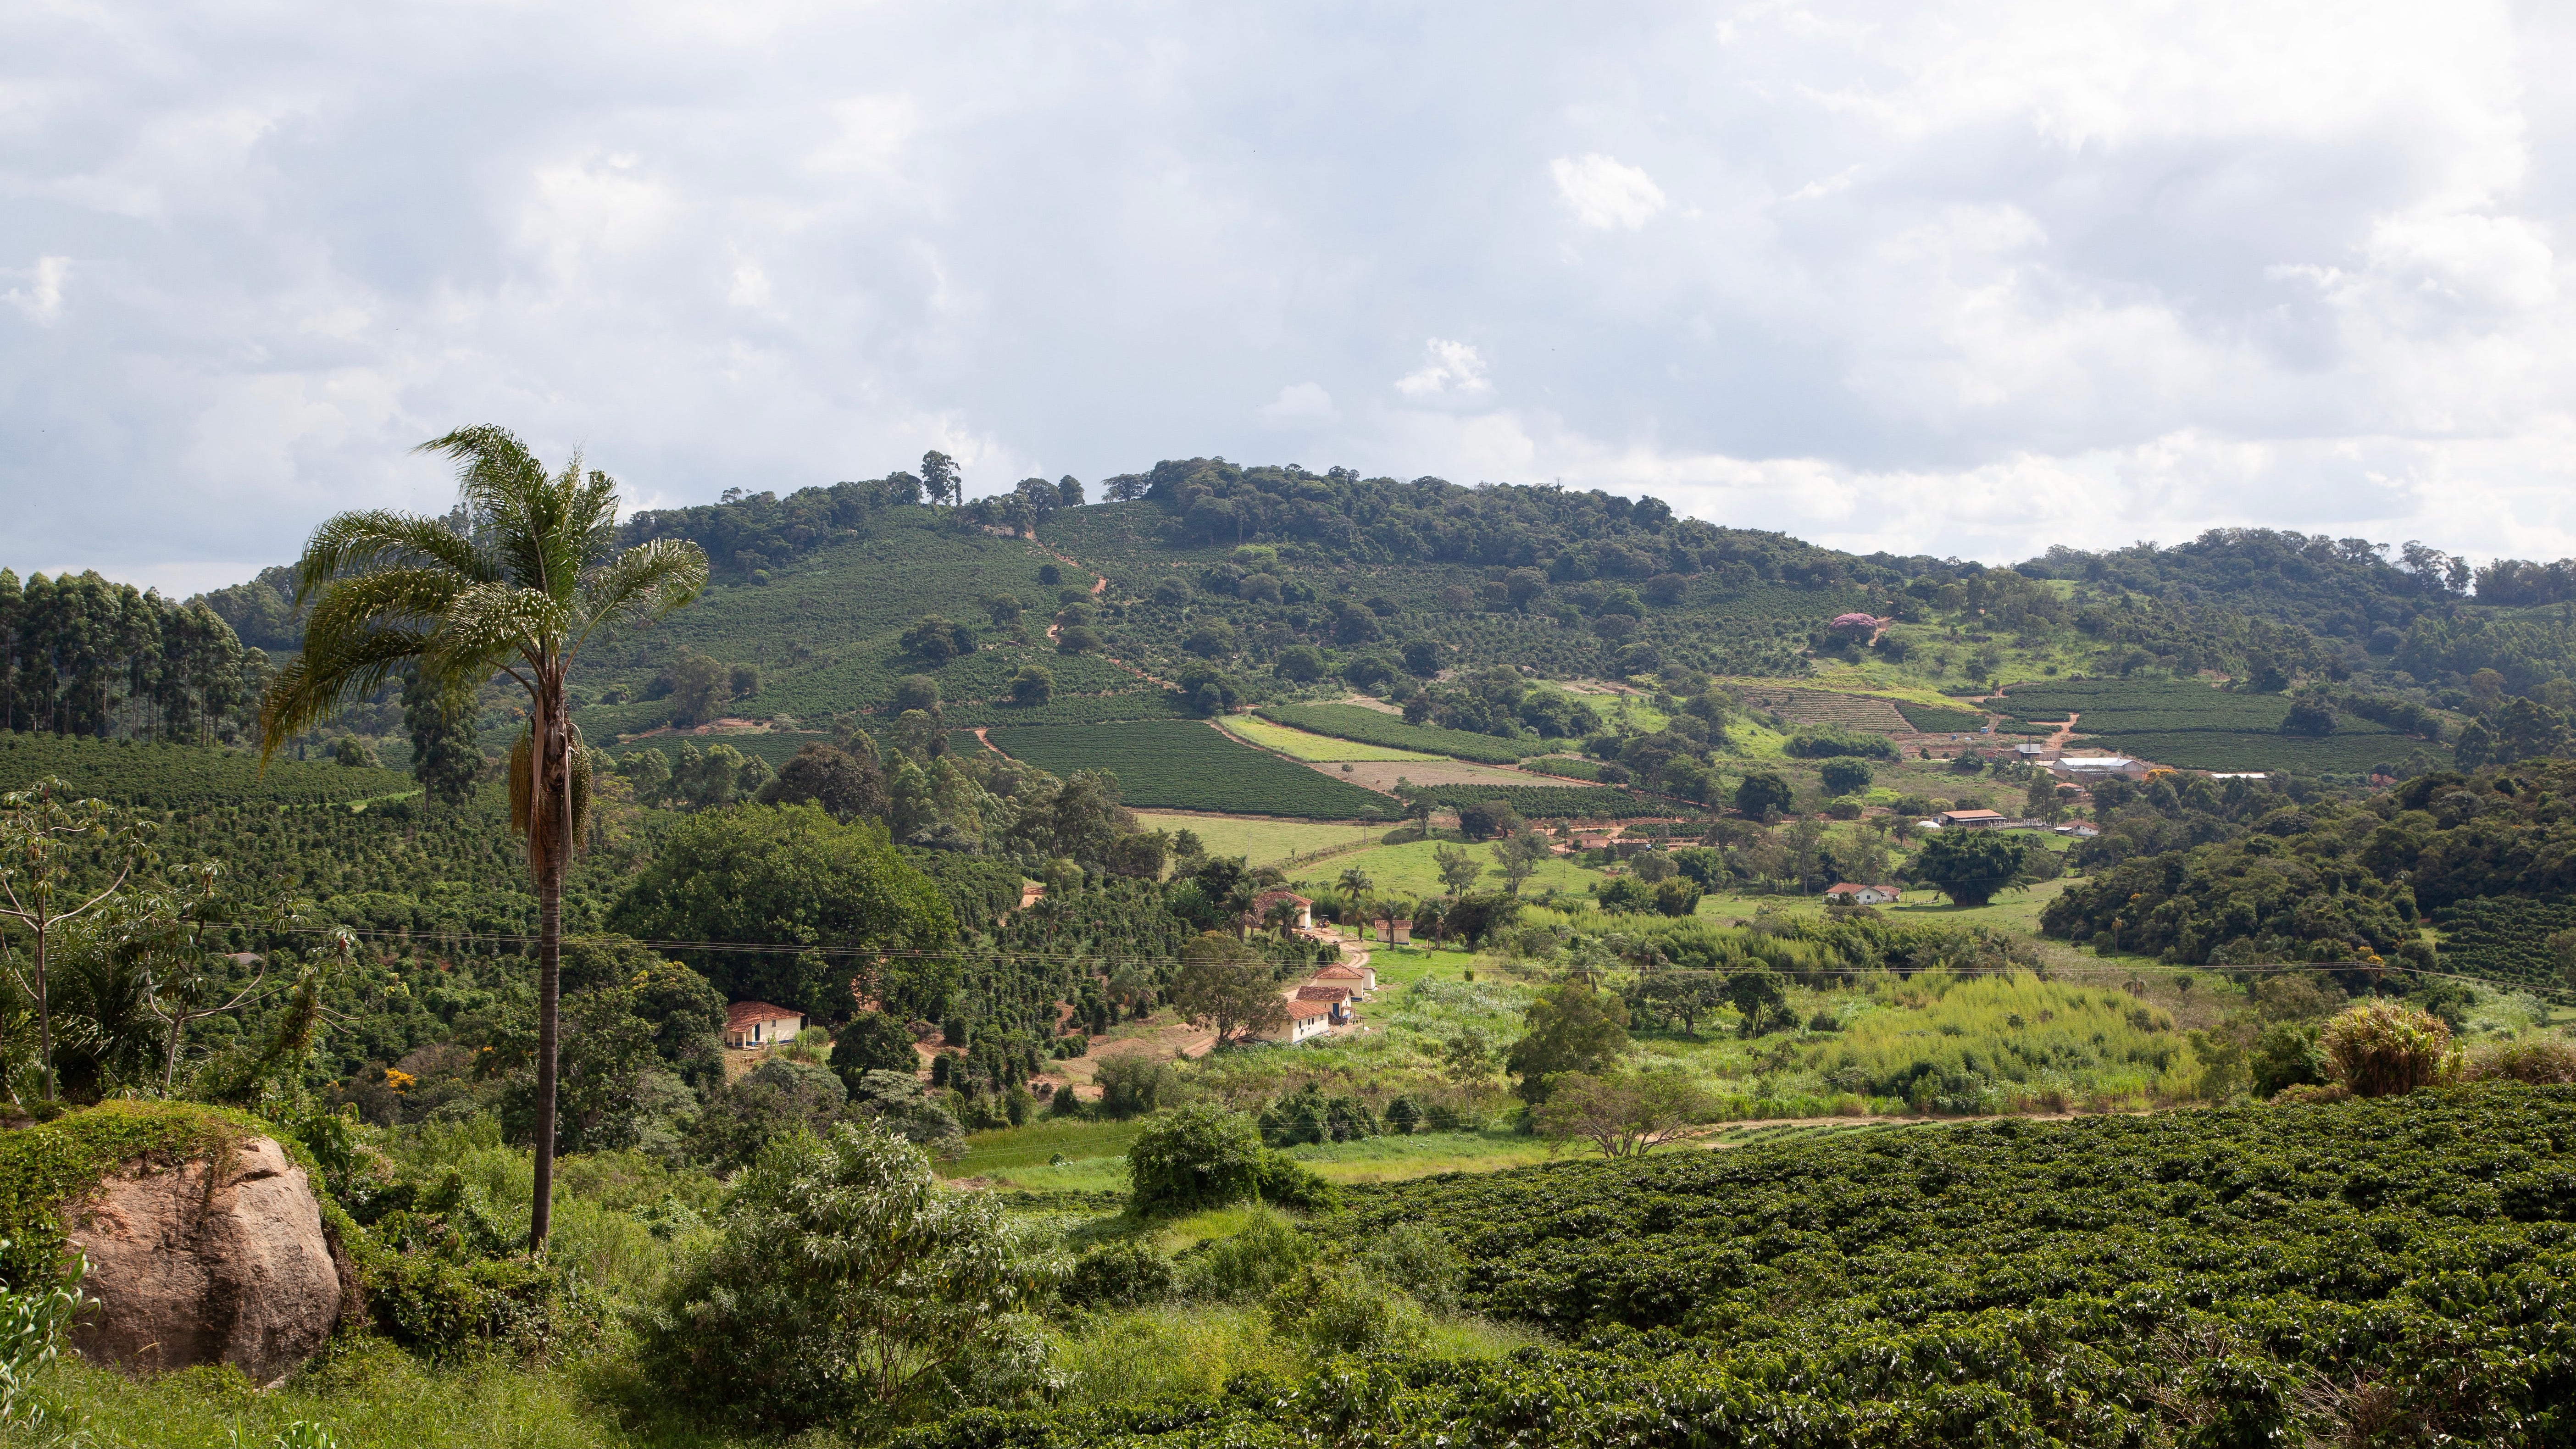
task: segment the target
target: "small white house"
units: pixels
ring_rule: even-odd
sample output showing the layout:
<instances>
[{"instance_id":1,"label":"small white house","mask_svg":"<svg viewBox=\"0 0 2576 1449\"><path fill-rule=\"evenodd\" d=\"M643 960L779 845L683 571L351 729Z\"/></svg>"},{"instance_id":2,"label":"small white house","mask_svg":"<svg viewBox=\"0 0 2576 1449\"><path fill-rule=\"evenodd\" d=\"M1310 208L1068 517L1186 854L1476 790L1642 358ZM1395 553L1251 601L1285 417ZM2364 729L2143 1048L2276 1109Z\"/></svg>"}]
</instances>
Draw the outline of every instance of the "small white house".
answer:
<instances>
[{"instance_id":1,"label":"small white house","mask_svg":"<svg viewBox=\"0 0 2576 1449\"><path fill-rule=\"evenodd\" d=\"M723 1040L728 1047L745 1048L774 1045L793 1040L806 1023L801 1014L758 1001L735 1002L728 1006Z\"/></svg>"},{"instance_id":2,"label":"small white house","mask_svg":"<svg viewBox=\"0 0 2576 1449\"><path fill-rule=\"evenodd\" d=\"M1892 885L1841 883L1828 888L1823 894L1828 903L1870 906L1896 903L1900 898L1900 889Z\"/></svg>"},{"instance_id":3,"label":"small white house","mask_svg":"<svg viewBox=\"0 0 2576 1449\"><path fill-rule=\"evenodd\" d=\"M1361 996L1372 993L1375 987L1375 972L1372 966L1337 963L1319 969L1311 979L1315 984L1344 986Z\"/></svg>"},{"instance_id":4,"label":"small white house","mask_svg":"<svg viewBox=\"0 0 2576 1449\"><path fill-rule=\"evenodd\" d=\"M1254 899L1251 921L1255 927L1268 925L1273 905L1283 901L1289 904L1294 914L1290 922L1292 929L1303 931L1313 929L1312 900L1296 893L1282 890L1260 892Z\"/></svg>"},{"instance_id":5,"label":"small white house","mask_svg":"<svg viewBox=\"0 0 2576 1449\"><path fill-rule=\"evenodd\" d=\"M1294 1044L1329 1032L1333 1007L1325 1003L1302 1000L1286 1001L1286 1020L1280 1027L1259 1034L1258 1040L1279 1044Z\"/></svg>"}]
</instances>

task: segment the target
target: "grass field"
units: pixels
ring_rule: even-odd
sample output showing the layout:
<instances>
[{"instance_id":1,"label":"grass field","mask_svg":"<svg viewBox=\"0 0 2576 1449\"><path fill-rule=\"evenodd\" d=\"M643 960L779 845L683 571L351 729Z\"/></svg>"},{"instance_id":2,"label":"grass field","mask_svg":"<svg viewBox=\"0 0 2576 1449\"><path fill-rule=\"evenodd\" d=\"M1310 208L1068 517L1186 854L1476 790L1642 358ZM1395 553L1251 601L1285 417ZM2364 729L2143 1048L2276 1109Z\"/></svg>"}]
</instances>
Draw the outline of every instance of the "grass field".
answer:
<instances>
[{"instance_id":1,"label":"grass field","mask_svg":"<svg viewBox=\"0 0 2576 1449\"><path fill-rule=\"evenodd\" d=\"M1333 857L1319 867L1317 884L1329 882L1346 869L1360 869L1372 879L1374 891L1424 897L1446 894L1438 878L1435 851L1441 845L1457 846L1462 843L1453 837L1380 846L1367 850ZM1551 889L1585 899L1592 884L1605 878L1600 871L1582 866L1569 857L1552 857L1541 865L1522 889L1524 897L1535 897ZM1477 885L1478 890L1500 889L1502 883L1489 847L1481 843L1465 846L1487 874Z\"/></svg>"},{"instance_id":2,"label":"grass field","mask_svg":"<svg viewBox=\"0 0 2576 1449\"><path fill-rule=\"evenodd\" d=\"M1287 727L1252 714L1226 717L1221 724L1229 732L1251 742L1301 760L1326 763L1369 761L1420 762L1446 758L1440 755L1364 743Z\"/></svg>"},{"instance_id":3,"label":"grass field","mask_svg":"<svg viewBox=\"0 0 2576 1449\"><path fill-rule=\"evenodd\" d=\"M1054 1157L1082 1163L1097 1159L1122 1159L1127 1147L1141 1127L1141 1122L1075 1120L1039 1120L1022 1127L993 1129L969 1134L962 1156L937 1163L938 1175L948 1178L983 1177L1002 1178L1049 1166Z\"/></svg>"},{"instance_id":4,"label":"grass field","mask_svg":"<svg viewBox=\"0 0 2576 1449\"><path fill-rule=\"evenodd\" d=\"M996 749L1064 778L1085 769L1105 770L1117 776L1126 804L1312 819L1392 818L1399 810L1395 801L1248 747L1203 724L1177 721L1068 727L997 727L986 736Z\"/></svg>"},{"instance_id":5,"label":"grass field","mask_svg":"<svg viewBox=\"0 0 2576 1449\"><path fill-rule=\"evenodd\" d=\"M1256 817L1204 816L1137 811L1138 820L1145 829L1172 832L1193 830L1211 856L1243 856L1254 867L1325 850L1374 843L1388 833L1383 825L1354 826L1349 824L1294 821Z\"/></svg>"},{"instance_id":6,"label":"grass field","mask_svg":"<svg viewBox=\"0 0 2576 1449\"><path fill-rule=\"evenodd\" d=\"M1264 718L1302 729L1396 749L1419 751L1485 763L1507 764L1525 756L1562 748L1562 742L1510 739L1436 727L1408 725L1400 717L1351 704L1274 705L1259 712Z\"/></svg>"}]
</instances>

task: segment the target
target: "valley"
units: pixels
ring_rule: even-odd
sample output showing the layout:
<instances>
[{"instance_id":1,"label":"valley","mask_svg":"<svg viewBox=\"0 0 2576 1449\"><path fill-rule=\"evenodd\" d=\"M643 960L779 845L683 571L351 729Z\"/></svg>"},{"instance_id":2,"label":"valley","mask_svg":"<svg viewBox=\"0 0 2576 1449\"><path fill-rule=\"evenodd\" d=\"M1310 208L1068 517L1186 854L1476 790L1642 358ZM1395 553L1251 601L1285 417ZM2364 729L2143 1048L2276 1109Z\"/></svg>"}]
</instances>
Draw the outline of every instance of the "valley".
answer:
<instances>
[{"instance_id":1,"label":"valley","mask_svg":"<svg viewBox=\"0 0 2576 1449\"><path fill-rule=\"evenodd\" d=\"M2545 615L2320 539L2253 533L2003 567L1837 551L1680 517L1653 499L1186 460L1120 478L941 501L909 474L628 517L616 543L704 569L704 586L603 626L567 676L560 877L530 868L530 694L505 674L433 689L416 661L291 720L274 703L333 656L268 576L179 606L93 579L0 578L1 844L92 916L43 924L47 967L0 1002L9 1300L39 1312L73 1212L142 1132L129 1117L285 1143L363 1287L322 1353L268 1394L215 1365L138 1380L74 1355L25 1368L58 1417L107 1442L988 1445L1287 1443L1311 1420L1354 1442L1707 1442L1713 1425L1830 1425L1799 1442L2369 1442L2368 1425L2507 1443L2564 1396L2541 1302L2567 1273L2562 1150L2575 1124L2575 664ZM2473 1333L2494 1353L2438 1373L2439 1346ZM812 1328L868 1295L915 1310ZM38 917L21 910L0 940L31 964Z\"/></svg>"}]
</instances>

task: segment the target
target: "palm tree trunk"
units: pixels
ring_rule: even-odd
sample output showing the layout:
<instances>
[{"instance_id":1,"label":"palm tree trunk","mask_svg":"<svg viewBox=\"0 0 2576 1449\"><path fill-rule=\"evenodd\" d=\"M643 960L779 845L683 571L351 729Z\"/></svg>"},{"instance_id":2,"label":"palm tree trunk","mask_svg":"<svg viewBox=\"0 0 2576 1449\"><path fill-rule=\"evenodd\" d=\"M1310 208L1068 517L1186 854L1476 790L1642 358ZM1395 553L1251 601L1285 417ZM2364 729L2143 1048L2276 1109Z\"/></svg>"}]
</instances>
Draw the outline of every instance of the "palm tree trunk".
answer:
<instances>
[{"instance_id":1,"label":"palm tree trunk","mask_svg":"<svg viewBox=\"0 0 2576 1449\"><path fill-rule=\"evenodd\" d=\"M552 839L540 878L540 1014L536 1136L530 1248L534 1253L543 1253L550 1230L552 1173L557 1123L558 1012L560 995L561 893L570 844L569 760L558 761L557 734L564 711L559 698L540 697L531 735L530 829L544 829ZM565 793L559 803L548 800L550 782ZM561 773L560 783L547 780L550 763Z\"/></svg>"},{"instance_id":2,"label":"palm tree trunk","mask_svg":"<svg viewBox=\"0 0 2576 1449\"><path fill-rule=\"evenodd\" d=\"M543 1252L550 1230L551 1186L556 1133L559 981L563 863L560 854L548 862L540 888L540 1009L534 1174L530 1251Z\"/></svg>"}]
</instances>

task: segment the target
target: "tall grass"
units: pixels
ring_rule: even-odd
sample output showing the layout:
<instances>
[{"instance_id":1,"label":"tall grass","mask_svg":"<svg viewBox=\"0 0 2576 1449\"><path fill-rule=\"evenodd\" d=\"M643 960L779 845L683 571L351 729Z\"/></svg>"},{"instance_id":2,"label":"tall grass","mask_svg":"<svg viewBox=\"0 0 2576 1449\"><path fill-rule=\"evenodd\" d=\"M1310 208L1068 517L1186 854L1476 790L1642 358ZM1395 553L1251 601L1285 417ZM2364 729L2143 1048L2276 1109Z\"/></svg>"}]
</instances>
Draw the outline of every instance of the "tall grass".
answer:
<instances>
[{"instance_id":1,"label":"tall grass","mask_svg":"<svg viewBox=\"0 0 2576 1449\"><path fill-rule=\"evenodd\" d=\"M1811 1062L1827 1082L1841 1089L1897 1097L1944 1110L2060 1110L2189 1097L2203 1071L2187 1037L2175 1031L2170 1014L2115 990L2075 987L2023 973L1961 977L1938 971L1880 981L1872 992L1876 1008L1854 1018L1832 1043L1816 1049Z\"/></svg>"},{"instance_id":2,"label":"tall grass","mask_svg":"<svg viewBox=\"0 0 2576 1449\"><path fill-rule=\"evenodd\" d=\"M721 1423L633 1422L598 1391L594 1375L581 1369L528 1367L498 1357L431 1366L378 1339L345 1344L273 1392L263 1393L237 1372L223 1367L197 1368L140 1382L78 1362L66 1362L55 1371L52 1384L84 1427L86 1442L139 1449L201 1449L232 1444L266 1445L296 1422L322 1423L342 1449L626 1449L630 1446L723 1446L761 1442L728 1434Z\"/></svg>"}]
</instances>

